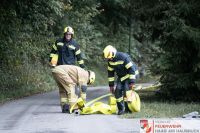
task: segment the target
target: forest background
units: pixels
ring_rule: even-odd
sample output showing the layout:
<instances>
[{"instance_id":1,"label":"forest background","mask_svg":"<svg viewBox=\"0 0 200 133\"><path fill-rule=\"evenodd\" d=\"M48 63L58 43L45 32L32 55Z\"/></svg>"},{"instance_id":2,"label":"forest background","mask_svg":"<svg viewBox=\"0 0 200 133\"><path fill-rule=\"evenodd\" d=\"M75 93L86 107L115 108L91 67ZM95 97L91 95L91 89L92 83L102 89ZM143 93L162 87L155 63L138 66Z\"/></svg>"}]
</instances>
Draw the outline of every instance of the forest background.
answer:
<instances>
[{"instance_id":1,"label":"forest background","mask_svg":"<svg viewBox=\"0 0 200 133\"><path fill-rule=\"evenodd\" d=\"M195 101L200 101L200 6L200 0L104 0L23 0L2 0L0 6L0 76L0 98L1 102L11 99L32 94L51 90L56 88L56 85L52 78L50 68L48 64L49 54L52 45L56 39L63 36L63 28L69 25L72 26L75 32L75 39L80 45L87 68L95 71L97 75L96 85L107 85L107 72L106 63L102 58L102 51L105 46L110 44L114 46L120 51L129 53L133 60L139 66L141 74L146 82L150 81L152 76L161 84L159 88L159 95L163 98L168 100Z\"/></svg>"}]
</instances>

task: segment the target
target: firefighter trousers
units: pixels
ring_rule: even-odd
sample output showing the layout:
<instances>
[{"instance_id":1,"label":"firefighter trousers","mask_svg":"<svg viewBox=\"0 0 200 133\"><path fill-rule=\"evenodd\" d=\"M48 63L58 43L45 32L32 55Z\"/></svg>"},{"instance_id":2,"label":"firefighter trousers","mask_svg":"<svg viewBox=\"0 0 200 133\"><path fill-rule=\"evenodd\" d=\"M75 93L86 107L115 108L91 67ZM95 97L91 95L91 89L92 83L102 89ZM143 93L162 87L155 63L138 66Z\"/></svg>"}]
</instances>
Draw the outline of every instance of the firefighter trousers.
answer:
<instances>
[{"instance_id":1,"label":"firefighter trousers","mask_svg":"<svg viewBox=\"0 0 200 133\"><path fill-rule=\"evenodd\" d=\"M61 107L62 109L63 105L68 104L71 106L75 104L77 101L78 97L75 93L75 89L76 83L74 83L72 79L69 75L69 74L61 70L62 71L52 71L53 76L59 88L60 100Z\"/></svg>"},{"instance_id":2,"label":"firefighter trousers","mask_svg":"<svg viewBox=\"0 0 200 133\"><path fill-rule=\"evenodd\" d=\"M115 91L115 96L117 103L118 110L119 112L122 111L129 112L128 106L126 100L125 101L126 97L126 91L130 90L129 89L129 81L128 79L122 82L121 81L119 77L117 80L117 85Z\"/></svg>"}]
</instances>

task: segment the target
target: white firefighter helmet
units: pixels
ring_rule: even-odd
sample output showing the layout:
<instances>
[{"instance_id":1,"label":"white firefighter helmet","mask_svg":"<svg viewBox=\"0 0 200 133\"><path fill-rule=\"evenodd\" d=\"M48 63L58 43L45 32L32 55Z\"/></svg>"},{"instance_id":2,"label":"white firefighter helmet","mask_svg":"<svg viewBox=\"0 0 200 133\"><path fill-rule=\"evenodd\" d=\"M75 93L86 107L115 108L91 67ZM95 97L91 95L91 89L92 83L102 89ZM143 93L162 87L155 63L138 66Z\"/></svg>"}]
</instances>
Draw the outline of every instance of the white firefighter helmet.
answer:
<instances>
[{"instance_id":1,"label":"white firefighter helmet","mask_svg":"<svg viewBox=\"0 0 200 133\"><path fill-rule=\"evenodd\" d=\"M103 51L103 55L105 59L110 59L115 57L117 51L116 48L110 45L109 45L105 47Z\"/></svg>"},{"instance_id":2,"label":"white firefighter helmet","mask_svg":"<svg viewBox=\"0 0 200 133\"><path fill-rule=\"evenodd\" d=\"M72 27L68 26L64 28L64 33L69 33L73 35L74 35L74 31Z\"/></svg>"}]
</instances>

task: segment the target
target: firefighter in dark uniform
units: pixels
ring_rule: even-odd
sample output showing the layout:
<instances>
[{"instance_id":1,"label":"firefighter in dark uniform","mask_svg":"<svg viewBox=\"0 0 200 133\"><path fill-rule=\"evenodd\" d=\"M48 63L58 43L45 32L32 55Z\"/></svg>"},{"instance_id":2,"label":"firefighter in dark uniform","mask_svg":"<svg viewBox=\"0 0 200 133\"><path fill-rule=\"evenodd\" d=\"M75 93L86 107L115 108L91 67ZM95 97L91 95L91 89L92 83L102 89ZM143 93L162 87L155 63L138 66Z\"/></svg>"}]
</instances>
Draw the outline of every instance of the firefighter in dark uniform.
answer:
<instances>
[{"instance_id":1,"label":"firefighter in dark uniform","mask_svg":"<svg viewBox=\"0 0 200 133\"><path fill-rule=\"evenodd\" d=\"M73 38L74 34L74 30L69 26L68 26L64 28L64 37L57 40L53 46L52 44L52 49L50 55L50 64L51 66L62 65L75 65L76 61L76 59L78 63L81 68L84 68L84 62L81 56L80 46L77 43ZM51 61L56 57L57 57L55 62Z\"/></svg>"},{"instance_id":2,"label":"firefighter in dark uniform","mask_svg":"<svg viewBox=\"0 0 200 133\"><path fill-rule=\"evenodd\" d=\"M117 51L113 46L109 45L108 46L107 45L103 51L103 55L104 57L108 62L108 78L110 90L110 92L114 94L117 100L118 114L119 115L120 115L126 112L130 112L130 109L129 111L128 106L126 100L126 91L130 89L134 90L134 86L136 77L138 77L139 73L136 64L134 63L133 62L128 54L121 52L117 52ZM117 76L117 84L115 89L114 90L115 72Z\"/></svg>"}]
</instances>

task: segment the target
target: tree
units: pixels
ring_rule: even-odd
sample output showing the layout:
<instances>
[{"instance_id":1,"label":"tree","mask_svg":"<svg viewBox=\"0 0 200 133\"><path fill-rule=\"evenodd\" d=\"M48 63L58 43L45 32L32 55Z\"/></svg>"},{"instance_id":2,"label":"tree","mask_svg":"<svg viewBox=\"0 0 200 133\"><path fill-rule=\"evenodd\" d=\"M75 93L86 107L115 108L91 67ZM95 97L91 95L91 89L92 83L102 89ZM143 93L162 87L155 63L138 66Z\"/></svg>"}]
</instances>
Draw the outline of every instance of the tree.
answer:
<instances>
[{"instance_id":1,"label":"tree","mask_svg":"<svg viewBox=\"0 0 200 133\"><path fill-rule=\"evenodd\" d=\"M129 1L125 0L121 1L113 0L115 1L105 0L101 0L102 5L101 9L105 9L104 14L100 14L99 18L101 23L108 27L108 26L113 25L113 28L109 26L109 30L114 32L109 32L112 37L118 33L122 33L124 30L129 28L125 22L131 18L133 27L133 33L134 39L140 42L136 46L144 58L148 59L147 62L151 67L152 72L162 75L160 81L162 84L160 93L162 97L165 96L166 98L178 100L200 100L199 96L200 88L199 83L200 79L199 68L200 57L199 53L200 43L200 31L199 26L200 2L197 0L190 0L192 1L185 0L181 1L181 0L168 1L168 0L161 1L157 0L152 0L148 1L142 0L137 1L133 0ZM120 45L119 37L117 38L118 42L115 43L117 47L124 46L124 44ZM107 14L111 14L112 17L106 17ZM146 53L150 53L149 56L145 55ZM125 27L121 30L120 27ZM116 31L117 26L117 33Z\"/></svg>"},{"instance_id":2,"label":"tree","mask_svg":"<svg viewBox=\"0 0 200 133\"><path fill-rule=\"evenodd\" d=\"M161 89L161 95L170 98L177 100L199 100L200 96L198 95L200 92L200 88L199 84L200 78L200 66L199 68L200 58L199 54L200 50L200 31L198 22L200 19L198 15L200 12L200 5L199 1L194 0L190 1L182 1L170 2L164 1L166 2L160 3L164 6L157 5L156 9L160 9L153 12L160 12L161 18L156 19L161 26L158 28L154 24L154 32L160 31L160 34L156 36L160 41L158 45L162 50L162 54L159 54L156 60L158 64L154 64L153 67L157 66L162 74L162 76L160 80L162 84Z\"/></svg>"},{"instance_id":3,"label":"tree","mask_svg":"<svg viewBox=\"0 0 200 133\"><path fill-rule=\"evenodd\" d=\"M0 86L1 96L4 97L4 94L17 95L20 91L26 92L37 89L48 87L46 83L48 80L47 75L50 74L46 71L47 62L48 54L48 47L47 43L52 38L48 38L49 34L53 34L52 26L54 27L59 18L63 16L63 2L59 0L28 0L24 1L20 0L2 0L0 7L0 21L1 25L0 30L0 68L1 80Z\"/></svg>"}]
</instances>

